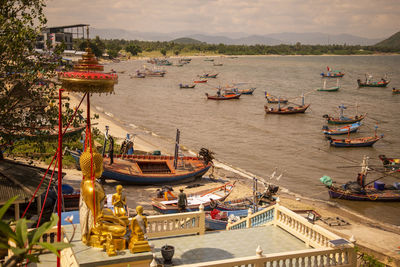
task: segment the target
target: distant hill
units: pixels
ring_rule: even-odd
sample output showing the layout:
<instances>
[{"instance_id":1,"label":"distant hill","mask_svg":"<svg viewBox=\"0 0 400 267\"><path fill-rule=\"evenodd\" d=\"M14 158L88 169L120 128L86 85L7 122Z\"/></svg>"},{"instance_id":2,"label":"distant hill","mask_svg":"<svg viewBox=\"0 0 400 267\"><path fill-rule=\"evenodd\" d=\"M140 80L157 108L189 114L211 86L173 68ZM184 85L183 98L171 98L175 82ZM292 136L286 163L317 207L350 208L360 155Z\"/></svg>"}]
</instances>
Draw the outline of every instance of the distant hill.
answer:
<instances>
[{"instance_id":1,"label":"distant hill","mask_svg":"<svg viewBox=\"0 0 400 267\"><path fill-rule=\"evenodd\" d=\"M130 31L122 29L116 29L112 28L106 29L91 28L90 36L95 37L97 35L104 39L120 39L131 40L154 41L173 41L182 39L182 42L187 42L191 43L190 39L200 42L204 42L210 44L219 44L221 43L229 45L252 45L259 44L268 45L291 44L295 44L299 42L302 44L308 44L313 45L317 44L324 45L331 44L364 45L373 45L383 40L367 38L346 34L338 34L338 35L315 32L307 33L297 33L289 32L259 35L247 35L244 33L239 32L235 33L230 32L209 34L193 31L185 31L166 33L148 32Z\"/></svg>"},{"instance_id":2,"label":"distant hill","mask_svg":"<svg viewBox=\"0 0 400 267\"><path fill-rule=\"evenodd\" d=\"M398 32L386 39L376 44L376 46L392 48L400 48L400 31Z\"/></svg>"},{"instance_id":3,"label":"distant hill","mask_svg":"<svg viewBox=\"0 0 400 267\"><path fill-rule=\"evenodd\" d=\"M184 38L179 38L169 41L172 42L180 44L202 44L204 43L200 41L192 38L182 37Z\"/></svg>"}]
</instances>

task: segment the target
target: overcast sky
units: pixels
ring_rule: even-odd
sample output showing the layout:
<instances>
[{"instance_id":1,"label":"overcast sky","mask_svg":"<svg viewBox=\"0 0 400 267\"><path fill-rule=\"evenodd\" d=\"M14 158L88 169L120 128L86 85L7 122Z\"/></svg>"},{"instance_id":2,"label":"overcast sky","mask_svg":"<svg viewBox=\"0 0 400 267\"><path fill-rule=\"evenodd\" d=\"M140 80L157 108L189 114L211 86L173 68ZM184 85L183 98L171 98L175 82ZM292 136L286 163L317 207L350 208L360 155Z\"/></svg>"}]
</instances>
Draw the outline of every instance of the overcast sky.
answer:
<instances>
[{"instance_id":1,"label":"overcast sky","mask_svg":"<svg viewBox=\"0 0 400 267\"><path fill-rule=\"evenodd\" d=\"M400 0L242 0L48 0L45 12L48 19L48 26L56 26L81 23L89 24L96 28L117 28L145 32L159 32L164 33L182 31L192 31L208 33L233 32L243 32L247 34L264 34L286 32L319 32L335 34L346 33L364 37L375 38L388 37L400 30Z\"/></svg>"}]
</instances>

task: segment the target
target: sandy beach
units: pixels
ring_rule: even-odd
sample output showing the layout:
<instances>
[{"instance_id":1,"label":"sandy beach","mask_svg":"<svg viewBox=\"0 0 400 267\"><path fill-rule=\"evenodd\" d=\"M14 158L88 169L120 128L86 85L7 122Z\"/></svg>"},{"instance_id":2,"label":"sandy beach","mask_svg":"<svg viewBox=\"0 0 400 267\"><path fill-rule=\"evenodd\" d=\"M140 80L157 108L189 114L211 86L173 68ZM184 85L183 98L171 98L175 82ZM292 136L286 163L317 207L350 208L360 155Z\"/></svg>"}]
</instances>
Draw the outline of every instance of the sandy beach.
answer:
<instances>
[{"instance_id":1,"label":"sandy beach","mask_svg":"<svg viewBox=\"0 0 400 267\"><path fill-rule=\"evenodd\" d=\"M387 224L367 218L339 206L336 203L327 201L320 201L291 193L284 189L278 193L281 203L291 209L296 210L307 210L311 209L317 212L324 218L330 217L334 218L338 217L349 223L349 225L341 226L329 226L321 221L317 221L316 223L348 239L352 236L356 239L356 243L363 251L373 253L374 256L392 266L400 266L400 256L398 252L400 244L400 227ZM173 186L175 192L179 192L179 188L184 188L186 193L189 195L201 190L205 190L219 186L225 182L230 181L236 181L236 186L228 200L252 195L252 177L248 174L216 161L213 175L214 179L209 178L208 172L201 181L197 181L190 183ZM152 209L151 204L151 200L156 194L156 190L161 186L145 186L123 185L126 196L129 209L132 213L137 204L144 206L146 214L157 214ZM108 116L101 107L97 107L93 104L92 113L98 114L100 118L93 120L95 127L102 131L104 131L106 125L110 127L110 134L115 137L117 143L121 143L127 134L135 135L135 131L130 128L128 129L115 122L113 117ZM146 151L161 150L162 153L168 154L167 149L156 147L150 143L145 136L135 136L134 145L135 149ZM81 172L72 169L64 171L68 174L64 177L64 182L68 183L78 189L81 179ZM113 193L118 182L107 180L104 186L106 193ZM74 94L69 94L72 107L78 106L81 96ZM85 110L85 105L83 102L80 108ZM198 186L191 188L185 188L191 186L195 184Z\"/></svg>"}]
</instances>

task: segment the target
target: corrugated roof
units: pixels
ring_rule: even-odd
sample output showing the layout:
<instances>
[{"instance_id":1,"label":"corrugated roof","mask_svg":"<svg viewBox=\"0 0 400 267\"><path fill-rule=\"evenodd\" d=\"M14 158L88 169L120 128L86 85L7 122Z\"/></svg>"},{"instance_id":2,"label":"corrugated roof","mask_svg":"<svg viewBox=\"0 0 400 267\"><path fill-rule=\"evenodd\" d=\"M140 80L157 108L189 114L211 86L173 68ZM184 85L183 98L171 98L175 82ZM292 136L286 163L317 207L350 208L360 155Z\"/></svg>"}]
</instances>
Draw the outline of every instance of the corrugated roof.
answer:
<instances>
[{"instance_id":1,"label":"corrugated roof","mask_svg":"<svg viewBox=\"0 0 400 267\"><path fill-rule=\"evenodd\" d=\"M15 162L8 160L0 160L0 205L4 204L7 200L16 195L20 195L19 199L15 201L15 203L28 202L33 195L43 176L46 171L41 168L27 165ZM41 194L46 191L49 180L50 178L51 172L50 170L47 176L41 186L41 187L37 193L37 196ZM55 177L56 179L56 174L54 174L53 181Z\"/></svg>"}]
</instances>

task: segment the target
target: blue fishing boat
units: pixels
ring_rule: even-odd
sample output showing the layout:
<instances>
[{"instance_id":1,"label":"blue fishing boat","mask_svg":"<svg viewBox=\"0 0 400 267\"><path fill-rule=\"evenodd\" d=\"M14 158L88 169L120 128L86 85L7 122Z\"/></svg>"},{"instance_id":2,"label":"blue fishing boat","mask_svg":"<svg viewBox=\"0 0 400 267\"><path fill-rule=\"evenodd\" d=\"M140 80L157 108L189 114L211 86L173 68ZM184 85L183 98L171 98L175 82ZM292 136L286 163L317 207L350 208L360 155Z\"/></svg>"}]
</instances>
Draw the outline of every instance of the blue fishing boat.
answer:
<instances>
[{"instance_id":1,"label":"blue fishing boat","mask_svg":"<svg viewBox=\"0 0 400 267\"><path fill-rule=\"evenodd\" d=\"M343 113L344 110L348 108L342 104L341 105L337 107L340 109L340 116L338 117L334 117L330 115L326 114L321 117L325 118L327 121L327 123L332 124L350 124L361 121L362 120L366 117L367 114L356 115L353 117L345 117Z\"/></svg>"},{"instance_id":2,"label":"blue fishing boat","mask_svg":"<svg viewBox=\"0 0 400 267\"><path fill-rule=\"evenodd\" d=\"M360 123L362 122L356 122L356 123L338 128L334 129L331 129L327 126L326 125L322 127L324 135L342 135L352 133L358 132L357 131L362 124Z\"/></svg>"},{"instance_id":3,"label":"blue fishing boat","mask_svg":"<svg viewBox=\"0 0 400 267\"><path fill-rule=\"evenodd\" d=\"M335 139L330 138L332 137L327 137L329 141L331 146L340 147L368 147L373 145L382 138L383 138L383 135L379 136L379 137L375 135L376 136L367 137L355 138Z\"/></svg>"}]
</instances>

